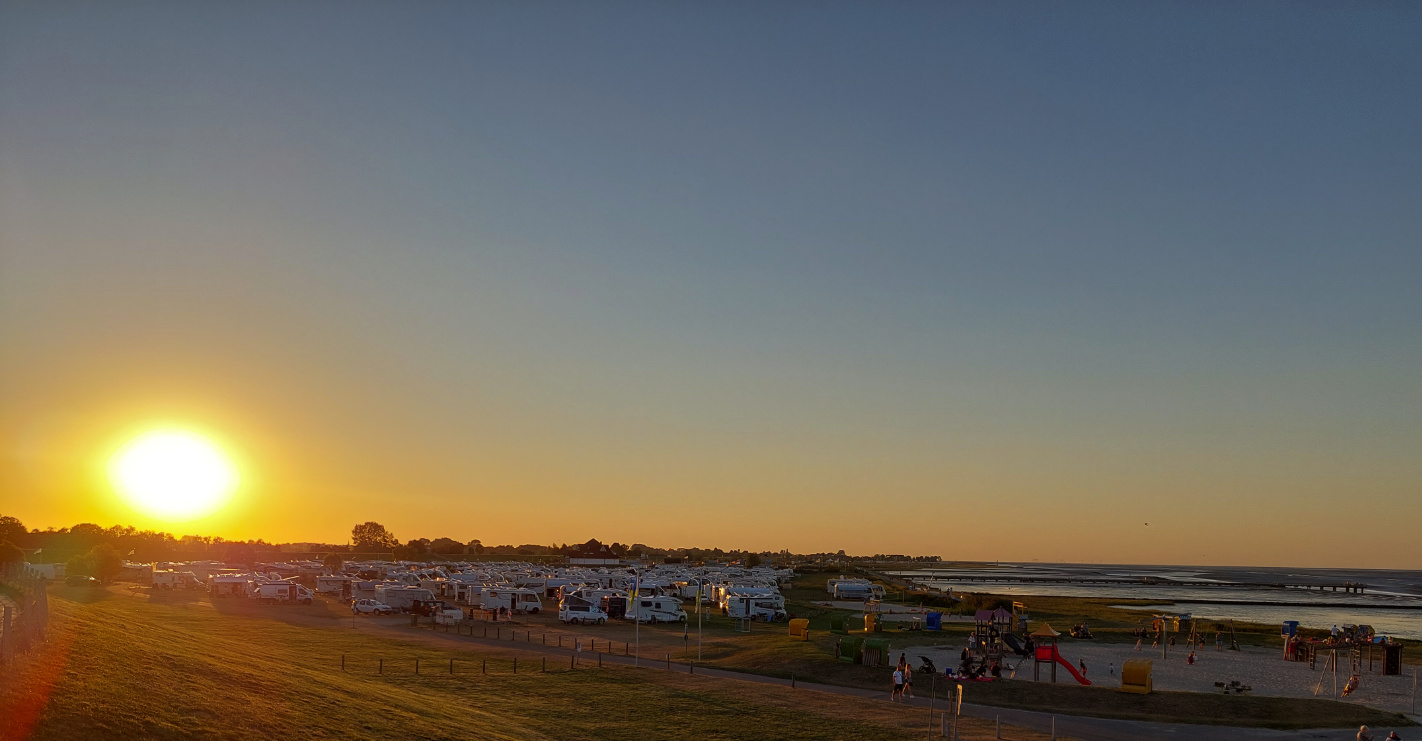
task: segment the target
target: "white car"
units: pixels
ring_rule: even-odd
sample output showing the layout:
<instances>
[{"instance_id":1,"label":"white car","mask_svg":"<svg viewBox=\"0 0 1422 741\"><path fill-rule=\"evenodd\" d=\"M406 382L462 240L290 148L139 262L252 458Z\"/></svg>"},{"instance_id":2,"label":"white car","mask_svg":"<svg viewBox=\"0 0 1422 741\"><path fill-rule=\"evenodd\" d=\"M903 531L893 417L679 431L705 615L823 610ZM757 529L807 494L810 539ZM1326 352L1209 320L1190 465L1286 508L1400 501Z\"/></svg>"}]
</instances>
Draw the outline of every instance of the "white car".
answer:
<instances>
[{"instance_id":1,"label":"white car","mask_svg":"<svg viewBox=\"0 0 1422 741\"><path fill-rule=\"evenodd\" d=\"M584 605L565 605L559 609L559 619L565 623L577 624L590 623L603 624L607 622L608 617L607 613L596 607Z\"/></svg>"},{"instance_id":2,"label":"white car","mask_svg":"<svg viewBox=\"0 0 1422 741\"><path fill-rule=\"evenodd\" d=\"M379 615L392 614L396 612L395 608L372 599L360 599L352 602L351 607L353 614L375 614Z\"/></svg>"}]
</instances>

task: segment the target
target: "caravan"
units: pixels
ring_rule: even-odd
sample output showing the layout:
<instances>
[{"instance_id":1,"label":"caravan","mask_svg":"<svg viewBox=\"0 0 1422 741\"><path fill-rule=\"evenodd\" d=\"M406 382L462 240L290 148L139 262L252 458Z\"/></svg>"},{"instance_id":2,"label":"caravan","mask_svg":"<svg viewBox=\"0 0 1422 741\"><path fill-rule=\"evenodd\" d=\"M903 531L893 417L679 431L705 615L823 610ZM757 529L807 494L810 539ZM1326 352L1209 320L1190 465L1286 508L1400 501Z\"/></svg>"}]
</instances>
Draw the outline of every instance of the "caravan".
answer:
<instances>
[{"instance_id":1,"label":"caravan","mask_svg":"<svg viewBox=\"0 0 1422 741\"><path fill-rule=\"evenodd\" d=\"M349 595L353 589L352 583L356 581L353 577L342 575L334 576L317 576L316 581L316 593L321 594Z\"/></svg>"},{"instance_id":2,"label":"caravan","mask_svg":"<svg viewBox=\"0 0 1422 741\"><path fill-rule=\"evenodd\" d=\"M156 589L168 590L173 589L199 589L203 586L198 580L195 574L189 571L169 571L153 571L151 575L151 586Z\"/></svg>"},{"instance_id":3,"label":"caravan","mask_svg":"<svg viewBox=\"0 0 1422 741\"><path fill-rule=\"evenodd\" d=\"M728 589L725 593L725 601L722 606L726 615L735 618L744 618L769 622L788 619L783 596L775 588L760 588L740 587Z\"/></svg>"},{"instance_id":4,"label":"caravan","mask_svg":"<svg viewBox=\"0 0 1422 741\"><path fill-rule=\"evenodd\" d=\"M307 605L312 604L315 595L309 589L294 582L284 581L261 583L251 595L260 602L273 604L287 602L292 602Z\"/></svg>"},{"instance_id":5,"label":"caravan","mask_svg":"<svg viewBox=\"0 0 1422 741\"><path fill-rule=\"evenodd\" d=\"M209 578L209 591L212 597L246 597L252 588L251 576L243 574L221 574Z\"/></svg>"},{"instance_id":6,"label":"caravan","mask_svg":"<svg viewBox=\"0 0 1422 741\"><path fill-rule=\"evenodd\" d=\"M523 588L485 588L479 599L479 605L482 609L489 610L505 609L510 612L522 612L536 614L541 611L540 591Z\"/></svg>"},{"instance_id":7,"label":"caravan","mask_svg":"<svg viewBox=\"0 0 1422 741\"><path fill-rule=\"evenodd\" d=\"M661 622L683 622L687 620L687 613L682 609L680 600L674 597L657 595L659 596L643 596L629 600L629 604L635 601L636 609L629 607L626 617L630 619L635 618L638 622L653 624Z\"/></svg>"},{"instance_id":8,"label":"caravan","mask_svg":"<svg viewBox=\"0 0 1422 741\"><path fill-rule=\"evenodd\" d=\"M409 611L416 600L428 601L434 599L434 595L430 590L418 587L393 585L383 585L376 588L374 600L401 611Z\"/></svg>"}]
</instances>

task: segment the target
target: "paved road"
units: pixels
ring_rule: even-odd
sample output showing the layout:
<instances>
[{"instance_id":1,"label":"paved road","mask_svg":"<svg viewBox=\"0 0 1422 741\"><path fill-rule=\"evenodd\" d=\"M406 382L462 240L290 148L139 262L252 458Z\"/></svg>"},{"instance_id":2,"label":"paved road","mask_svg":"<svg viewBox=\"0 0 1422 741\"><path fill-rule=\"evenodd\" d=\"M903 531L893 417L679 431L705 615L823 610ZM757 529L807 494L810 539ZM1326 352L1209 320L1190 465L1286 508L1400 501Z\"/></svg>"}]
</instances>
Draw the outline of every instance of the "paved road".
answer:
<instances>
[{"instance_id":1,"label":"paved road","mask_svg":"<svg viewBox=\"0 0 1422 741\"><path fill-rule=\"evenodd\" d=\"M1054 725L1057 735L1090 741L1356 741L1356 729L1323 729L1295 731L1104 719L1079 716L1068 716L964 703L964 714L1042 731L1050 731ZM601 654L601 660L608 663L692 673L701 676L795 687L802 689L887 701L886 692L791 680L646 658L640 660L615 654ZM462 644L472 644L558 656L569 661L576 652L569 648L420 630L417 636ZM402 638L411 638L411 629L405 620L360 621L363 626L400 633ZM1402 738L1422 738L1422 728L1397 728ZM908 701L912 706L928 707L930 700L921 697ZM597 662L598 655L586 651L578 661ZM1373 728L1378 739L1385 739L1390 728Z\"/></svg>"}]
</instances>

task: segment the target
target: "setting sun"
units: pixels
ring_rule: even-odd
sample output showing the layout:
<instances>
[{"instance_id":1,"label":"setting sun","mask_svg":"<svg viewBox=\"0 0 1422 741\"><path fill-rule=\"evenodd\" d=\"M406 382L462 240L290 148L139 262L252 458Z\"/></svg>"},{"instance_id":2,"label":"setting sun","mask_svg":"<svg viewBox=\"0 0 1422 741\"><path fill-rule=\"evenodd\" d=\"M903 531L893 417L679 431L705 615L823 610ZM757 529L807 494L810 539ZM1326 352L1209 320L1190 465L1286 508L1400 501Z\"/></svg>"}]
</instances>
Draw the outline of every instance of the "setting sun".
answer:
<instances>
[{"instance_id":1,"label":"setting sun","mask_svg":"<svg viewBox=\"0 0 1422 741\"><path fill-rule=\"evenodd\" d=\"M167 520L188 520L208 515L220 508L235 489L239 479L236 467L219 447L203 436L185 430L157 430L141 434L128 442L114 455L109 464L109 478L118 493L133 507L151 516Z\"/></svg>"}]
</instances>

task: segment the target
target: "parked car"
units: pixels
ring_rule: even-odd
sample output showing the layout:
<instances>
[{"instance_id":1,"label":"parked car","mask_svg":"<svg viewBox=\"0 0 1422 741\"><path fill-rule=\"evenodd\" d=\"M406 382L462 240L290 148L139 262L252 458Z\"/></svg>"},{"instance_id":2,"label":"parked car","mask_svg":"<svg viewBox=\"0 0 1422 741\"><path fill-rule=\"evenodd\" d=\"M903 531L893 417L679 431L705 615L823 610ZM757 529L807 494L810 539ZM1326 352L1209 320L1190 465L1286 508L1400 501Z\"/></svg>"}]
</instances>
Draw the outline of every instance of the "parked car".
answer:
<instances>
[{"instance_id":1,"label":"parked car","mask_svg":"<svg viewBox=\"0 0 1422 741\"><path fill-rule=\"evenodd\" d=\"M395 613L396 609L388 605L372 599L360 599L353 601L351 607L353 614L371 614L382 615Z\"/></svg>"},{"instance_id":2,"label":"parked car","mask_svg":"<svg viewBox=\"0 0 1422 741\"><path fill-rule=\"evenodd\" d=\"M66 586L77 586L98 587L102 586L101 582L94 577L75 575L66 578Z\"/></svg>"}]
</instances>

